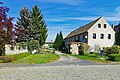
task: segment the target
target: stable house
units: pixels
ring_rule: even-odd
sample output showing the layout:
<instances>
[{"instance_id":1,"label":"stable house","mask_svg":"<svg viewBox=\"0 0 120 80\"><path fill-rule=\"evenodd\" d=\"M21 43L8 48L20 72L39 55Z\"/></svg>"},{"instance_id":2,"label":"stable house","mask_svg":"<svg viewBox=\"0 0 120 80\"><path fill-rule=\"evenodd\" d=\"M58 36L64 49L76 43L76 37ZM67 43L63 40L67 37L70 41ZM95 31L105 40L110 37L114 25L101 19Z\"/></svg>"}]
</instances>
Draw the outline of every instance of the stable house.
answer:
<instances>
[{"instance_id":1,"label":"stable house","mask_svg":"<svg viewBox=\"0 0 120 80\"><path fill-rule=\"evenodd\" d=\"M67 50L68 48L68 51L72 53L79 54L79 47L81 43L85 43L89 45L90 46L90 50L88 51L94 51L96 45L100 47L100 48L103 47L109 47L114 45L115 39L115 32L105 19L102 17L101 17L97 19L83 26L82 26L68 34L65 38L64 41L65 39L65 43Z\"/></svg>"}]
</instances>

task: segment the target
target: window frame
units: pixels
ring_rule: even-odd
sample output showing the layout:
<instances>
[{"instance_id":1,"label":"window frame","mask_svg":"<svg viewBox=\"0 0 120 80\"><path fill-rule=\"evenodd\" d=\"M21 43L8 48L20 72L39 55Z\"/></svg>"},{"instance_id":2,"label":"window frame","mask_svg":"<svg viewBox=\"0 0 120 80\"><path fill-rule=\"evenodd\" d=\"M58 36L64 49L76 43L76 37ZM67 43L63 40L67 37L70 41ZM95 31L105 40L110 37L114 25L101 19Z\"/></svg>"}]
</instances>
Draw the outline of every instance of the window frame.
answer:
<instances>
[{"instance_id":1,"label":"window frame","mask_svg":"<svg viewBox=\"0 0 120 80\"><path fill-rule=\"evenodd\" d=\"M96 33L93 33L93 37L92 35L93 39L96 39Z\"/></svg>"},{"instance_id":2,"label":"window frame","mask_svg":"<svg viewBox=\"0 0 120 80\"><path fill-rule=\"evenodd\" d=\"M98 24L98 28L101 28L101 24Z\"/></svg>"},{"instance_id":3,"label":"window frame","mask_svg":"<svg viewBox=\"0 0 120 80\"><path fill-rule=\"evenodd\" d=\"M104 24L104 28L107 28L107 24Z\"/></svg>"},{"instance_id":4,"label":"window frame","mask_svg":"<svg viewBox=\"0 0 120 80\"><path fill-rule=\"evenodd\" d=\"M104 34L100 34L100 39L104 39Z\"/></svg>"},{"instance_id":5,"label":"window frame","mask_svg":"<svg viewBox=\"0 0 120 80\"><path fill-rule=\"evenodd\" d=\"M111 37L111 34L108 34L108 39L111 39L112 35Z\"/></svg>"}]
</instances>

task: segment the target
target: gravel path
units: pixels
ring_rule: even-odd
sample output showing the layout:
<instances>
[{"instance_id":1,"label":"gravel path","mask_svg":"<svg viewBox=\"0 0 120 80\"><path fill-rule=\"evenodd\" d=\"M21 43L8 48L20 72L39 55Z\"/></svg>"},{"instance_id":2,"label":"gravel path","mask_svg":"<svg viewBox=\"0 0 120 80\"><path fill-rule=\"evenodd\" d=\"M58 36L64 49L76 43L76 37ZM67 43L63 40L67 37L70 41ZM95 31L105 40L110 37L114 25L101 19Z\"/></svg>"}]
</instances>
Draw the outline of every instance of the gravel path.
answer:
<instances>
[{"instance_id":1,"label":"gravel path","mask_svg":"<svg viewBox=\"0 0 120 80\"><path fill-rule=\"evenodd\" d=\"M44 66L38 67L40 66L28 67L19 67L13 68L13 67L0 68L0 80L120 80L120 65L104 65L106 66L102 65L92 65L90 66Z\"/></svg>"},{"instance_id":2,"label":"gravel path","mask_svg":"<svg viewBox=\"0 0 120 80\"><path fill-rule=\"evenodd\" d=\"M38 65L33 65L23 64L25 65L19 64L0 64L0 80L120 80L120 65L99 65L95 63L89 61L81 60L77 58L70 56L61 56L60 60L46 64ZM63 53L57 52L57 54L61 55Z\"/></svg>"}]
</instances>

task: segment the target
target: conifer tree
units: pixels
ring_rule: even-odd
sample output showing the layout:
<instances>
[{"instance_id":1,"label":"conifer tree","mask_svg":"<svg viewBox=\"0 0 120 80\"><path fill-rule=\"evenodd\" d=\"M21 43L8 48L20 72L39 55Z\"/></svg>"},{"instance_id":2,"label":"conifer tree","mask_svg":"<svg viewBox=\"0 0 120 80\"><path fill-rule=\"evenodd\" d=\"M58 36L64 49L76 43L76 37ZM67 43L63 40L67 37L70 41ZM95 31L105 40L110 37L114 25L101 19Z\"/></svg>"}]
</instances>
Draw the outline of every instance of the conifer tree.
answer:
<instances>
[{"instance_id":1,"label":"conifer tree","mask_svg":"<svg viewBox=\"0 0 120 80\"><path fill-rule=\"evenodd\" d=\"M20 17L19 17L16 25L16 29L20 30L21 28L23 30L24 28L24 34L26 35L21 35L18 33L17 37L18 35L18 37L16 41L19 42L26 42L30 40L31 40L31 39L33 35L32 22L32 14L25 6L22 10L21 8L20 15Z\"/></svg>"},{"instance_id":2,"label":"conifer tree","mask_svg":"<svg viewBox=\"0 0 120 80\"><path fill-rule=\"evenodd\" d=\"M116 45L120 45L120 23L118 26L118 30L116 34Z\"/></svg>"},{"instance_id":3,"label":"conifer tree","mask_svg":"<svg viewBox=\"0 0 120 80\"><path fill-rule=\"evenodd\" d=\"M33 34L35 35L33 37L34 39L39 41L40 46L41 46L45 43L47 36L47 24L46 26L45 22L43 18L43 15L39 9L37 5L35 5L32 10L33 26L32 27L34 31Z\"/></svg>"}]
</instances>

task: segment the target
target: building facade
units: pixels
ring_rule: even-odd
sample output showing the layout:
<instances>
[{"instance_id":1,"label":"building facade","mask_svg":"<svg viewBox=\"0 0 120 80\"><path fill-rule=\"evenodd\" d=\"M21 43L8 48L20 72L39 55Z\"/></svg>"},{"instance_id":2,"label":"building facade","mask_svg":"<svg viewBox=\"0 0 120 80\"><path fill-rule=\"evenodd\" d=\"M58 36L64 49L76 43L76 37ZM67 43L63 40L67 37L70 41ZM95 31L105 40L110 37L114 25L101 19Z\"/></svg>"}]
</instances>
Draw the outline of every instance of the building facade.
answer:
<instances>
[{"instance_id":1,"label":"building facade","mask_svg":"<svg viewBox=\"0 0 120 80\"><path fill-rule=\"evenodd\" d=\"M73 31L65 37L65 45L67 46L72 44L69 43L74 42L76 42L85 43L89 45L90 46L90 50L94 50L96 45L100 47L109 47L114 45L115 39L115 32L105 19L102 17L101 17L97 19L83 26L82 26L79 28ZM79 51L76 51L77 54Z\"/></svg>"}]
</instances>

